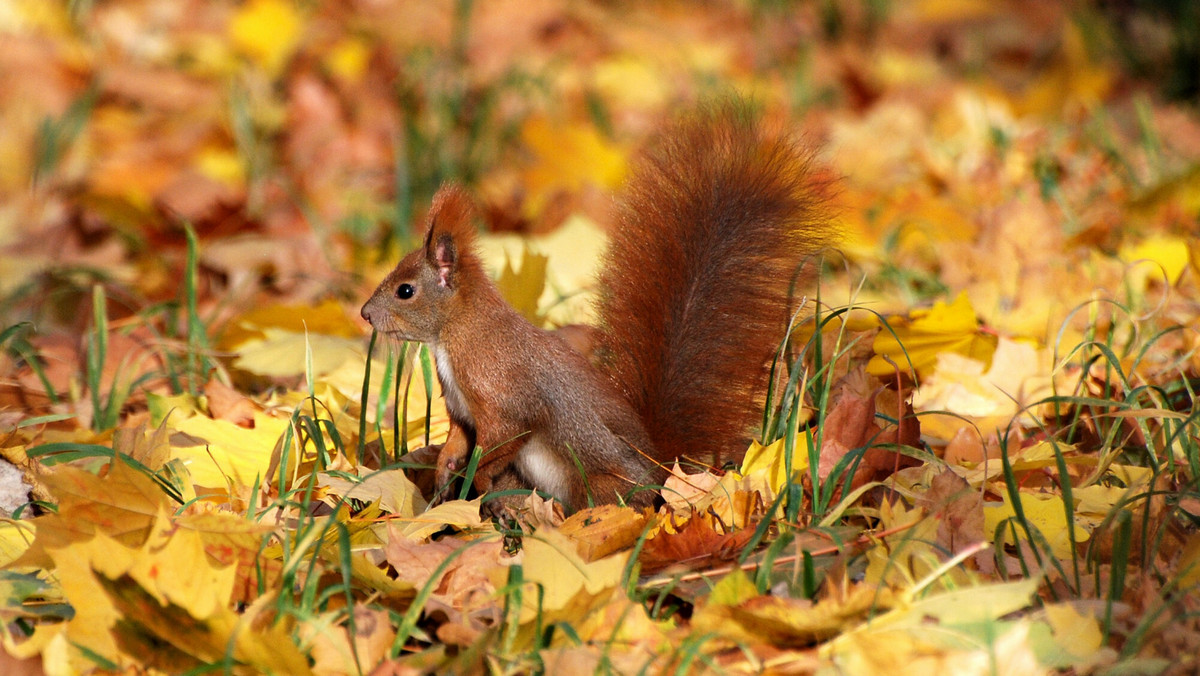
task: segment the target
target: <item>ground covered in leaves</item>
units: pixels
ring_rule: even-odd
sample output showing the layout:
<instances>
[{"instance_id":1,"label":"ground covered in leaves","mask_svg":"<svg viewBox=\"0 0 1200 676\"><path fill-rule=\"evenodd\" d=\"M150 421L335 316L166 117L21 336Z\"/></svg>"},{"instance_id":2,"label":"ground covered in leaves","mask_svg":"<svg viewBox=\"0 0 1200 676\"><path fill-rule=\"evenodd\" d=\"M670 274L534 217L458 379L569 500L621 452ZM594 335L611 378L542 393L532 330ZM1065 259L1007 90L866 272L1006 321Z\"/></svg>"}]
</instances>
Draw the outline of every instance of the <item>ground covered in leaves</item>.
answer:
<instances>
[{"instance_id":1,"label":"ground covered in leaves","mask_svg":"<svg viewBox=\"0 0 1200 676\"><path fill-rule=\"evenodd\" d=\"M13 0L0 9L0 504L0 669L2 673L686 673L1196 673L1200 642L1200 404L1200 123L1194 97L1195 15L1154 13L1150 3L892 2L587 3L562 0L304 3L287 0L64 2ZM610 505L565 515L534 495L515 524L481 518L482 499L464 490L431 508L428 478L405 453L444 436L447 422L425 350L373 342L356 308L406 247L435 187L449 178L467 184L483 206L484 247L507 298L527 316L549 325L588 319L587 289L630 157L670 112L730 91L753 97L767 118L812 140L822 172L837 181L829 209L844 236L792 337L783 392L739 466L675 468L657 513Z\"/></svg>"}]
</instances>

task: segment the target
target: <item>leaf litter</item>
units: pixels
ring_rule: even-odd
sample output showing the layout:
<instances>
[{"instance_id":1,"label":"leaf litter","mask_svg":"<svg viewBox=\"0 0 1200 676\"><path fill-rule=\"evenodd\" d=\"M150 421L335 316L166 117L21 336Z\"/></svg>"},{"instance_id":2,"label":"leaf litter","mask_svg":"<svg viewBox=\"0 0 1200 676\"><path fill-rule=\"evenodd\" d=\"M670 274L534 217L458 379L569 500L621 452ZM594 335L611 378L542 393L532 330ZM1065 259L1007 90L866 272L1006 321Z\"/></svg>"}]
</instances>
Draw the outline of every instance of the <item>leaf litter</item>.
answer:
<instances>
[{"instance_id":1,"label":"leaf litter","mask_svg":"<svg viewBox=\"0 0 1200 676\"><path fill-rule=\"evenodd\" d=\"M948 2L807 5L614 8L564 2L312 6L279 1L51 5L19 0L4 14L0 126L0 449L18 499L0 526L1 670L33 673L225 671L300 674L454 672L1191 673L1200 650L1196 587L1200 582L1200 441L1195 392L1200 364L1200 256L1196 182L1200 127L1192 109L1155 97L1098 43L1122 38L1097 11ZM664 113L699 98L712 81L753 96L765 112L817 140L821 169L840 178L830 205L843 236L787 354L779 403L738 467L673 467L656 512L606 504L571 514L532 494L513 523L483 518L485 496L432 494L425 444L443 439L448 423L426 352L368 342L353 309L405 246L426 199L443 179L467 182L481 199L488 229L536 236L486 235L483 247L505 292L527 317L556 325L588 321L586 287L630 156Z\"/></svg>"}]
</instances>

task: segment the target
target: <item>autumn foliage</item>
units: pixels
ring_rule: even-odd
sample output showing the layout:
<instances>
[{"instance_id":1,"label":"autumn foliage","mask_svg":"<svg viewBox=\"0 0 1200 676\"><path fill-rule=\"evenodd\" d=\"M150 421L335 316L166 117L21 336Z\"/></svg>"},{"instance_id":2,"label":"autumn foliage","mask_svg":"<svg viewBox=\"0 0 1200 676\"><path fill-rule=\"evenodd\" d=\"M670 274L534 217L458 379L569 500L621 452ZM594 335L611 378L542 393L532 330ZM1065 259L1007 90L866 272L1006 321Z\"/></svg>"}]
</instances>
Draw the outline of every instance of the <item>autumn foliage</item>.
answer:
<instances>
[{"instance_id":1,"label":"autumn foliage","mask_svg":"<svg viewBox=\"0 0 1200 676\"><path fill-rule=\"evenodd\" d=\"M1195 673L1200 652L1200 222L1200 119L1187 95L1188 73L1151 74L1195 42L1195 26L1147 3L972 1L625 3L535 1L303 3L281 0L59 2L14 0L0 9L0 533L0 673L851 673ZM542 325L587 324L599 251L618 219L612 200L634 154L672 112L731 92L750 99L769 122L809 139L838 233L771 375L771 400L746 454L719 468L680 464L655 491L655 510L606 505L571 513L533 493L512 519L494 519L464 481L435 497L425 445L443 439L448 423L427 349L373 339L357 308L413 239L433 191L447 179L466 185L481 205L481 253L508 301Z\"/></svg>"}]
</instances>

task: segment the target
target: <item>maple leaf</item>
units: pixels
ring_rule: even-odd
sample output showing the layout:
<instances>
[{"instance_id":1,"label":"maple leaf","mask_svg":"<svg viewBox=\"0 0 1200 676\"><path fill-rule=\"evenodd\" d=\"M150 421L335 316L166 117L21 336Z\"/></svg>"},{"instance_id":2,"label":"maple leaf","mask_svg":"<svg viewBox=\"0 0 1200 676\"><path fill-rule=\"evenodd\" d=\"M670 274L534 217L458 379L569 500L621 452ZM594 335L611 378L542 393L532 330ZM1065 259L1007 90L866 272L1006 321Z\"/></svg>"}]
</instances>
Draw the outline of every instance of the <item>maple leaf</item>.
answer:
<instances>
[{"instance_id":1,"label":"maple leaf","mask_svg":"<svg viewBox=\"0 0 1200 676\"><path fill-rule=\"evenodd\" d=\"M48 554L87 540L97 534L104 534L126 545L139 547L149 535L158 514L169 507L169 500L158 485L148 477L118 459L110 464L107 476L103 477L72 466L59 466L41 476L41 482L58 505L57 511L34 519L35 539L28 550L12 565L49 567Z\"/></svg>"},{"instance_id":2,"label":"maple leaf","mask_svg":"<svg viewBox=\"0 0 1200 676\"><path fill-rule=\"evenodd\" d=\"M673 566L696 570L711 566L715 563L735 559L754 534L753 528L745 528L732 532L718 532L715 520L707 514L697 513L691 515L681 528L673 532L660 530L645 542L639 560L645 573L655 572Z\"/></svg>"},{"instance_id":3,"label":"maple leaf","mask_svg":"<svg viewBox=\"0 0 1200 676\"><path fill-rule=\"evenodd\" d=\"M908 318L892 318L887 321L892 330L883 329L877 334L874 345L875 355L868 364L867 373L879 376L891 376L897 367L905 372L911 366L921 376L931 373L940 353L949 351L976 359L989 365L996 345L996 338L981 331L979 323L966 292L959 294L952 303L938 302L930 309L913 311Z\"/></svg>"}]
</instances>

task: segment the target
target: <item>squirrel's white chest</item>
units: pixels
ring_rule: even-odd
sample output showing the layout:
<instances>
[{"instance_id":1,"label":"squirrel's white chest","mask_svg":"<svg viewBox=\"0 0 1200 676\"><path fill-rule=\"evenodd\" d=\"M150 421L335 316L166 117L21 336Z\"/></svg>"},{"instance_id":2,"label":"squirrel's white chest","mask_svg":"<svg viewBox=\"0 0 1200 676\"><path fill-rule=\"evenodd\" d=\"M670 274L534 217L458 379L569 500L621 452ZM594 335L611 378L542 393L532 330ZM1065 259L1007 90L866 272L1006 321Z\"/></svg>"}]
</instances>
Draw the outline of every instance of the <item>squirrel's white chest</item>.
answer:
<instances>
[{"instance_id":1,"label":"squirrel's white chest","mask_svg":"<svg viewBox=\"0 0 1200 676\"><path fill-rule=\"evenodd\" d=\"M461 389L455 378L448 353L439 345L433 345L436 368L447 408L452 418L466 422L473 427L475 422Z\"/></svg>"}]
</instances>

